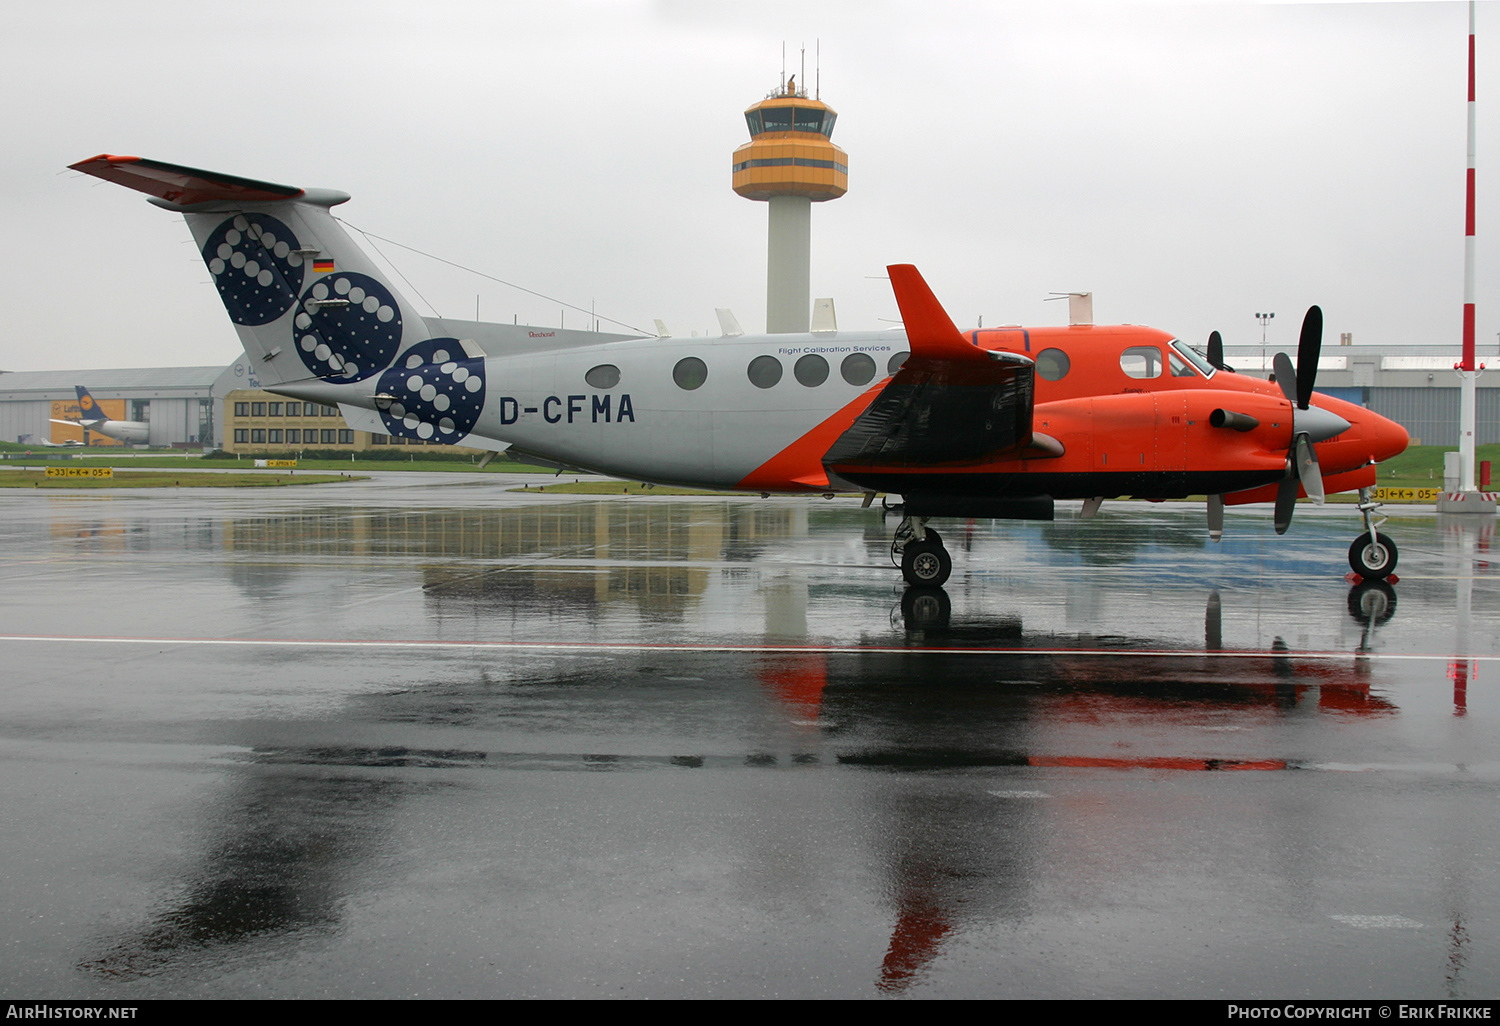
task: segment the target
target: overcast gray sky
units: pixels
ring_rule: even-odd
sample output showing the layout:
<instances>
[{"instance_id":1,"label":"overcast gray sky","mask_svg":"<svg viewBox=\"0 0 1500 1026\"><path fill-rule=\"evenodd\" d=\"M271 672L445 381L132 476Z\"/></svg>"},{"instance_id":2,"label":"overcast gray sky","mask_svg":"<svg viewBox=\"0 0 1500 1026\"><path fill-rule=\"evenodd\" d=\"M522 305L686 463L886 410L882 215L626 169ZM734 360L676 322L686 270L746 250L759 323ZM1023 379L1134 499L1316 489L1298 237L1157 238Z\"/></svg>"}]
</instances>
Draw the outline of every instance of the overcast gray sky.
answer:
<instances>
[{"instance_id":1,"label":"overcast gray sky","mask_svg":"<svg viewBox=\"0 0 1500 1026\"><path fill-rule=\"evenodd\" d=\"M316 2L199 3L188 0L55 0L0 9L0 60L5 327L0 368L20 370L228 363L238 352L233 332L181 220L128 191L62 169L97 152L132 154L301 186L340 187L355 198L335 212L362 228L644 328L659 316L678 334L718 332L713 307L730 306L750 332L764 328L766 208L730 191L730 154L748 137L741 112L779 84L784 41L790 70L821 40L821 97L840 113L834 140L849 153L849 194L813 208L812 295L835 297L841 327L878 327L896 314L883 266L915 262L959 325L1065 323L1065 304L1043 302L1049 291L1093 290L1097 321L1152 324L1199 343L1216 327L1230 343L1260 341L1254 313L1276 312L1271 342L1293 347L1303 309L1321 303L1332 343L1343 330L1365 343L1460 343L1467 5L1459 2L1362 4L826 2ZM1479 5L1479 336L1482 353L1497 353L1500 289L1500 16ZM441 313L486 319L558 324L557 305L383 246Z\"/></svg>"}]
</instances>

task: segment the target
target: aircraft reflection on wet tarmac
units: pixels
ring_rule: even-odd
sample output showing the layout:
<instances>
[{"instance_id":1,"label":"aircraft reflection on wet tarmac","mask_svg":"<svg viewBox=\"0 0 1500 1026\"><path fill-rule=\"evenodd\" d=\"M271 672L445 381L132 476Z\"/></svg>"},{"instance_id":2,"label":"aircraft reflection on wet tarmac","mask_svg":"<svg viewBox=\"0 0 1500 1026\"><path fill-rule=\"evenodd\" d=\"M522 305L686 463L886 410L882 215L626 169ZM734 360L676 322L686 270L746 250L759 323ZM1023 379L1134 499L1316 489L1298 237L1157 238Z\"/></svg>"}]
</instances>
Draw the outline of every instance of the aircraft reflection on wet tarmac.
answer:
<instances>
[{"instance_id":1,"label":"aircraft reflection on wet tarmac","mask_svg":"<svg viewBox=\"0 0 1500 1026\"><path fill-rule=\"evenodd\" d=\"M753 956L751 974L773 979L815 962L838 994L855 978L891 995L929 983L945 953L976 975L948 993L981 993L994 968L974 952L993 925L1055 925L1021 946L1097 943L1055 917L1095 916L1124 887L1166 890L1170 918L1216 890L1255 884L1245 902L1281 908L1284 885L1296 894L1269 933L1332 901L1322 865L1368 857L1353 839L1390 795L1299 784L1294 812L1283 793L1226 783L1205 794L1191 779L1319 778L1376 762L1440 763L1444 753L1395 736L1389 725L1432 715L1432 693L1400 653L1433 654L1431 610L1461 608L1474 623L1472 647L1453 640L1451 713L1465 713L1478 657L1493 658L1492 531L1426 522L1431 544L1403 546L1406 582L1350 588L1307 579L1305 549L1227 548L1228 568L1194 579L1216 554L1149 519L1123 517L1136 562L1095 554L1067 524L947 532L973 569L947 591L905 591L881 575L888 538L875 516L834 508L693 500L437 510L314 506L227 516L56 518L47 528L69 574L92 554L155 554L203 585L226 580L251 600L199 646L171 646L168 615L153 624L163 655L98 669L142 694L160 680L275 679L280 694L338 694L280 716L216 712L184 735L220 747L221 786L183 824L182 852L131 926L94 927L73 963L107 987L136 980L151 994L295 959L299 951L371 945L360 956L395 976L362 992L403 993L402 945L382 939L445 907L441 927L478 934L484 957L515 974L491 992L450 968L447 993L581 993L561 977L610 979L610 957L657 944L661 964L692 965L687 949L724 943L722 915L762 922L781 950ZM1442 993L1465 997L1475 958L1468 929L1479 895L1451 904ZM111 736L179 737L166 712L136 722L127 706L107 712ZM1038 972L1037 993L1071 993L1067 970L1010 954ZM126 591L160 566L114 563ZM1429 827L1453 799L1402 816ZM486 926L456 908L466 902L486 912ZM1443 850L1484 847L1467 833ZM1306 954L1323 942L1310 934L1293 945ZM1279 838L1271 848L1239 840L1241 835Z\"/></svg>"}]
</instances>

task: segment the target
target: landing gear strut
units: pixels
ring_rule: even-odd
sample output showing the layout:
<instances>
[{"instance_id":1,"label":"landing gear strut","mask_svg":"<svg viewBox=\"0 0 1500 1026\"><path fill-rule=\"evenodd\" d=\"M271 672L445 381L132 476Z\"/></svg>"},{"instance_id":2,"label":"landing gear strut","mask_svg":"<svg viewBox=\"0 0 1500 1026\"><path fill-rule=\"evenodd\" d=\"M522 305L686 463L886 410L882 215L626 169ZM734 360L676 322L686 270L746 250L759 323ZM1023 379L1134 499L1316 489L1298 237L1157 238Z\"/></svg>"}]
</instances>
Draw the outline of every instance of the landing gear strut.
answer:
<instances>
[{"instance_id":1,"label":"landing gear strut","mask_svg":"<svg viewBox=\"0 0 1500 1026\"><path fill-rule=\"evenodd\" d=\"M938 533L925 527L926 518L907 516L897 528L892 545L893 562L899 558L903 577L913 587L937 588L944 584L951 574L952 561Z\"/></svg>"},{"instance_id":2,"label":"landing gear strut","mask_svg":"<svg viewBox=\"0 0 1500 1026\"><path fill-rule=\"evenodd\" d=\"M1359 493L1360 501L1358 507L1364 520L1364 531L1352 543L1349 552L1349 563L1354 572L1367 580L1384 580L1396 569L1398 552L1394 541L1387 535L1379 535L1376 529L1388 519L1374 513L1382 504L1374 501L1372 488L1361 488Z\"/></svg>"}]
</instances>

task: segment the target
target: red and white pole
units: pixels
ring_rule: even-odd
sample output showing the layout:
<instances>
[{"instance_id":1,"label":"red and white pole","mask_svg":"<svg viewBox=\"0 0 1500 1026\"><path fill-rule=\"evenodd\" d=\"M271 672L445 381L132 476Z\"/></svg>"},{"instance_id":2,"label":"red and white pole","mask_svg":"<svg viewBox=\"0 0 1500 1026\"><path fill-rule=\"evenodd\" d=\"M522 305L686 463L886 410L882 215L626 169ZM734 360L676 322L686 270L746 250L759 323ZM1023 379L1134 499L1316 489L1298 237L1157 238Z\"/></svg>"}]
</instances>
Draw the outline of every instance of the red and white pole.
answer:
<instances>
[{"instance_id":1,"label":"red and white pole","mask_svg":"<svg viewBox=\"0 0 1500 1026\"><path fill-rule=\"evenodd\" d=\"M1475 85L1475 2L1470 0L1469 12L1467 123L1466 215L1464 273L1463 350L1459 373L1461 384L1460 431L1460 490L1466 492L1475 491L1476 369L1475 356L1475 155L1476 150Z\"/></svg>"}]
</instances>

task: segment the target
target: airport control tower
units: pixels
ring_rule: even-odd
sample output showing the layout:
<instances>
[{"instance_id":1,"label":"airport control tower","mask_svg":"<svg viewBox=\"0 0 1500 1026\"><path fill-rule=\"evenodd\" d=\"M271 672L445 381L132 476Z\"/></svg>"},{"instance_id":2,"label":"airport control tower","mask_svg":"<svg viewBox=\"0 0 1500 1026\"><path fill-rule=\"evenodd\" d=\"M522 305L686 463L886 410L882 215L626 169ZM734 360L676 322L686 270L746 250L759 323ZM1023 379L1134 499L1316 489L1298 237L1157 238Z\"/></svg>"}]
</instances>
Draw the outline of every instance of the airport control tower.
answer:
<instances>
[{"instance_id":1,"label":"airport control tower","mask_svg":"<svg viewBox=\"0 0 1500 1026\"><path fill-rule=\"evenodd\" d=\"M837 114L830 107L797 88L795 75L783 87L745 111L751 139L733 153L733 188L740 196L769 203L767 302L767 333L807 332L809 328L810 294L810 203L836 199L847 192L847 155L830 140Z\"/></svg>"}]
</instances>

